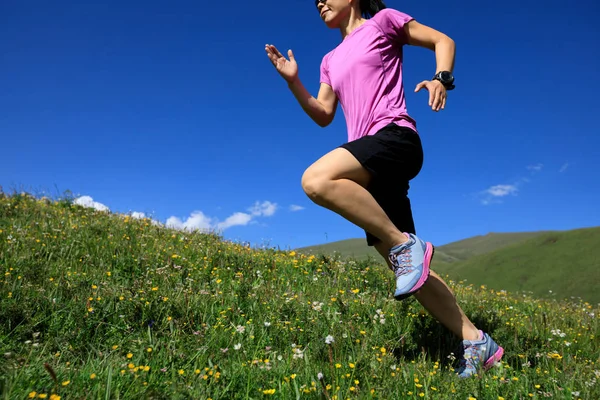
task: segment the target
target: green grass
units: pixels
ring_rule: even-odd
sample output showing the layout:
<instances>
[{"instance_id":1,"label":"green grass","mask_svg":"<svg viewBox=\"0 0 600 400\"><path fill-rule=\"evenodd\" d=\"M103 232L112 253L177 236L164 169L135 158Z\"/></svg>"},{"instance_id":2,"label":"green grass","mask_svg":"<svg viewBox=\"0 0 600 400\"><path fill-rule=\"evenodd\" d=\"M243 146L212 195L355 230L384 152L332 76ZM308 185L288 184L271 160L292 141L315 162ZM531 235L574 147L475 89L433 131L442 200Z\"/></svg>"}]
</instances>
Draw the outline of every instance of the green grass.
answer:
<instances>
[{"instance_id":1,"label":"green grass","mask_svg":"<svg viewBox=\"0 0 600 400\"><path fill-rule=\"evenodd\" d=\"M534 232L521 232L499 233L490 233L469 238L444 245L438 247L443 255L442 258L444 262L449 263L464 261L478 255L488 253L507 246L518 243L528 239L542 235L547 232L541 231Z\"/></svg>"},{"instance_id":2,"label":"green grass","mask_svg":"<svg viewBox=\"0 0 600 400\"><path fill-rule=\"evenodd\" d=\"M596 290L600 283L600 226L566 231L551 231L500 233L491 233L462 240L441 246L437 246L432 267L436 272L446 274L453 279L467 281L476 285L484 284L495 290L525 291L538 297L552 298L577 297L593 303L600 302L600 291ZM355 259L374 262L381 262L383 258L373 249L368 247L363 239L350 239L317 246L306 247L297 250L305 254L334 255L348 259Z\"/></svg>"},{"instance_id":3,"label":"green grass","mask_svg":"<svg viewBox=\"0 0 600 400\"><path fill-rule=\"evenodd\" d=\"M370 258L379 258L380 256L378 252L372 247L367 246L366 239L348 239L319 245L310 246L294 249L299 253L309 255L320 255L337 256L348 259L351 258L357 260L366 260Z\"/></svg>"},{"instance_id":4,"label":"green grass","mask_svg":"<svg viewBox=\"0 0 600 400\"><path fill-rule=\"evenodd\" d=\"M474 256L482 254L544 234L544 231L536 232L494 233L472 237L440 246L436 246L436 251L435 256L436 262L447 264L466 260ZM305 247L296 249L299 253L321 255L319 254L332 255L338 255L344 258L351 258L359 260L366 260L370 258L380 258L380 256L374 248L367 246L365 239L348 239L330 243Z\"/></svg>"},{"instance_id":5,"label":"green grass","mask_svg":"<svg viewBox=\"0 0 600 400\"><path fill-rule=\"evenodd\" d=\"M76 207L67 200L45 201L25 195L0 196L0 399L40 398L40 394L68 399L360 399L380 398L475 399L572 398L572 391L585 399L600 398L598 306L579 301L539 300L523 293L511 293L448 281L469 316L507 349L502 365L478 377L461 381L451 371L451 358L458 342L413 300L397 302L392 299L393 280L390 272L380 264L265 249L259 250L224 241L217 235L173 231L153 225L148 221ZM335 339L330 345L325 342L329 334Z\"/></svg>"},{"instance_id":6,"label":"green grass","mask_svg":"<svg viewBox=\"0 0 600 400\"><path fill-rule=\"evenodd\" d=\"M600 282L600 227L558 232L545 233L491 252L470 257L466 260L449 265L440 264L437 268L439 272L447 273L454 277L466 279L475 285L486 284L492 288L513 291L528 291L538 297L544 296L579 297L593 303L600 303L600 293L598 289Z\"/></svg>"}]
</instances>

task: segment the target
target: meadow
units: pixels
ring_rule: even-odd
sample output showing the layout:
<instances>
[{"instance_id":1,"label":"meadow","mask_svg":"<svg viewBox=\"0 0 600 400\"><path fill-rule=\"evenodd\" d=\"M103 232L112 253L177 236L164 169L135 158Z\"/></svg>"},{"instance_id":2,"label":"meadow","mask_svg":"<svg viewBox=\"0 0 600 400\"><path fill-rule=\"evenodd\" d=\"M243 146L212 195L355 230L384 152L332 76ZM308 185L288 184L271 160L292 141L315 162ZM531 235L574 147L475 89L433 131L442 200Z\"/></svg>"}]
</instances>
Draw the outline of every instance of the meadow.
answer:
<instances>
[{"instance_id":1,"label":"meadow","mask_svg":"<svg viewBox=\"0 0 600 400\"><path fill-rule=\"evenodd\" d=\"M526 292L512 292L448 281L468 316L506 349L501 365L470 379L460 380L453 372L460 342L428 315L416 300L394 301L394 276L382 263L306 254L270 248L256 248L223 240L220 235L170 230L146 220L74 206L70 198L48 199L25 194L0 194L0 399L328 399L483 399L600 398L600 337L597 305L576 299L539 299Z\"/></svg>"},{"instance_id":2,"label":"meadow","mask_svg":"<svg viewBox=\"0 0 600 400\"><path fill-rule=\"evenodd\" d=\"M510 232L492 232L437 246L432 266L438 274L448 275L451 279L467 281L476 285L485 285L491 289L515 292L526 291L537 298L579 298L592 303L600 303L600 292L598 288L600 281L600 227L594 226L558 231ZM362 239L350 239L297 249L299 253L334 255L347 259L351 258L359 260L380 260L379 254Z\"/></svg>"}]
</instances>

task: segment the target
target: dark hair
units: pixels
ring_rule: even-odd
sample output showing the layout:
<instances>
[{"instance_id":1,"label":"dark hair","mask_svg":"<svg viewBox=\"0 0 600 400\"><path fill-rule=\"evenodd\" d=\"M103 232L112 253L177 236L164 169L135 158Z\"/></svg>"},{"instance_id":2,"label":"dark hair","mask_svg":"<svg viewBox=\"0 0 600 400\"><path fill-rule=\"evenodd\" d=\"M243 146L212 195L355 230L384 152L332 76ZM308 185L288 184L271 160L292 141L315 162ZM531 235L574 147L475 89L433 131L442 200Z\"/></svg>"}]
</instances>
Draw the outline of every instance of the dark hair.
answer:
<instances>
[{"instance_id":1,"label":"dark hair","mask_svg":"<svg viewBox=\"0 0 600 400\"><path fill-rule=\"evenodd\" d=\"M363 17L368 19L374 16L378 12L387 7L381 0L360 0L360 3L359 3L362 14Z\"/></svg>"}]
</instances>

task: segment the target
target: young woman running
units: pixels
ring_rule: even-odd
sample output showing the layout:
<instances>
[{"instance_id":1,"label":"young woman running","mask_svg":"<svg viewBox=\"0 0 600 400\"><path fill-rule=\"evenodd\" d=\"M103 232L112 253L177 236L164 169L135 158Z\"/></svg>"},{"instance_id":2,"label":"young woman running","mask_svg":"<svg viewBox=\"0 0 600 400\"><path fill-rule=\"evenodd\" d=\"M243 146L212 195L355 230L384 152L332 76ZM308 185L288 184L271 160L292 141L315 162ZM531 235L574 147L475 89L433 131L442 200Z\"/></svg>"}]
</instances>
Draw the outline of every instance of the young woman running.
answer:
<instances>
[{"instance_id":1,"label":"young woman running","mask_svg":"<svg viewBox=\"0 0 600 400\"><path fill-rule=\"evenodd\" d=\"M410 182L420 171L423 163L423 151L415 120L407 114L402 76L402 47L407 44L427 48L435 52L437 67L434 77L418 84L415 91L426 89L429 93L429 104L435 112L443 109L446 102L446 91L454 89L452 73L455 53L454 42L444 34L420 23L407 14L388 8L380 0L315 0L316 8L327 27L341 30L342 42L322 59L320 70L320 89L317 97L312 97L298 78L298 66L290 49L286 58L272 45L265 45L266 53L278 72L285 80L304 111L320 126L325 127L332 122L338 103L342 106L348 129L348 141L319 159L306 170L302 178L302 188L313 202L335 212L365 230L367 244L374 247L384 258L396 277L395 299L401 300L413 295L436 318L463 341L464 356L457 372L461 377L471 376L481 367L488 368L501 359L504 350L487 334L477 329L462 311L450 289L440 277L429 269L433 253L433 245L416 236L410 202L407 196Z\"/></svg>"}]
</instances>

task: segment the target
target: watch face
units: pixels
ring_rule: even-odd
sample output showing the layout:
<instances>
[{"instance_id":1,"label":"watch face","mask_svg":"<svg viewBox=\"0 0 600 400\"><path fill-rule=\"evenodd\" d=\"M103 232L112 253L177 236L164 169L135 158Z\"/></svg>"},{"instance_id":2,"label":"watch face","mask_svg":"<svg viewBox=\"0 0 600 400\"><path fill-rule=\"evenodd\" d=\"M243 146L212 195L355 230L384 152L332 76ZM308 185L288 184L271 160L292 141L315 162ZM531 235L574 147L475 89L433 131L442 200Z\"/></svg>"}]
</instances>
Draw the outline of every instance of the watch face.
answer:
<instances>
[{"instance_id":1,"label":"watch face","mask_svg":"<svg viewBox=\"0 0 600 400\"><path fill-rule=\"evenodd\" d=\"M451 82L453 81L453 77L451 73L446 71L444 71L440 73L440 78L445 82Z\"/></svg>"}]
</instances>

